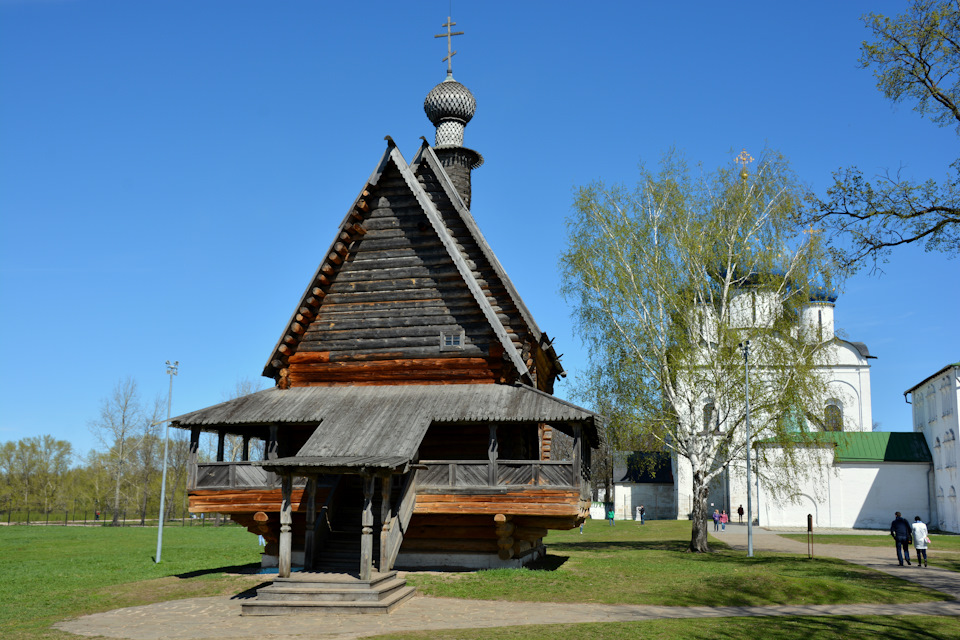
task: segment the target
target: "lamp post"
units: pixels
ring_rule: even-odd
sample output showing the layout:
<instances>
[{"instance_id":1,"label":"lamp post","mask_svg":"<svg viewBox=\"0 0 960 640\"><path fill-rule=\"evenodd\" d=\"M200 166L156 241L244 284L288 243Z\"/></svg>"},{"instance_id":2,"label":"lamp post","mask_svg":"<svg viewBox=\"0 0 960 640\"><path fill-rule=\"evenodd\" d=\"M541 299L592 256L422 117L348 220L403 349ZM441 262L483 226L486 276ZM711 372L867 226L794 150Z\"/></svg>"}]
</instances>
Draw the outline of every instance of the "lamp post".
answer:
<instances>
[{"instance_id":1,"label":"lamp post","mask_svg":"<svg viewBox=\"0 0 960 640\"><path fill-rule=\"evenodd\" d=\"M745 422L746 428L746 474L747 496L747 515L748 519L747 528L747 557L753 557L753 526L752 509L751 486L751 467L750 444L751 439L750 426L749 379L749 355L750 341L746 340L739 344L743 352L745 364L745 384L746 418Z\"/></svg>"},{"instance_id":2,"label":"lamp post","mask_svg":"<svg viewBox=\"0 0 960 640\"><path fill-rule=\"evenodd\" d=\"M173 377L178 374L178 360L172 363L168 360L166 364L167 369L166 372L170 377L168 396L168 407L167 418L164 430L164 448L162 474L160 503L157 547L155 559L155 563L160 563L161 559L162 543L162 538L165 514L165 497L168 451L168 433L171 414L172 399Z\"/></svg>"}]
</instances>

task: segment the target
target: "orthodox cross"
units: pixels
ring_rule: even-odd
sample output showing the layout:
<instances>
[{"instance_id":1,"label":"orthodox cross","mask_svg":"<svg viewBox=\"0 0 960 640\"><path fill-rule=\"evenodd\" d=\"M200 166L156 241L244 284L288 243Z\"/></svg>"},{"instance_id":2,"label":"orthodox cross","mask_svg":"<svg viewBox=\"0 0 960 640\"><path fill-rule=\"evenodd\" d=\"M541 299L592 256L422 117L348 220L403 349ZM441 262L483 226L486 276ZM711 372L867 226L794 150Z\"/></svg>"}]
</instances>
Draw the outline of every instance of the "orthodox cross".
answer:
<instances>
[{"instance_id":1,"label":"orthodox cross","mask_svg":"<svg viewBox=\"0 0 960 640\"><path fill-rule=\"evenodd\" d=\"M434 36L435 38L446 37L448 41L448 55L442 60L448 62L448 67L447 74L452 77L452 56L456 55L457 51L452 51L452 37L465 34L462 32L451 32L451 27L456 25L448 15L447 22L441 26L448 28L446 34L439 34Z\"/></svg>"},{"instance_id":2,"label":"orthodox cross","mask_svg":"<svg viewBox=\"0 0 960 640\"><path fill-rule=\"evenodd\" d=\"M746 181L747 175L746 165L754 160L747 151L744 149L735 157L735 161L743 166L739 176Z\"/></svg>"}]
</instances>

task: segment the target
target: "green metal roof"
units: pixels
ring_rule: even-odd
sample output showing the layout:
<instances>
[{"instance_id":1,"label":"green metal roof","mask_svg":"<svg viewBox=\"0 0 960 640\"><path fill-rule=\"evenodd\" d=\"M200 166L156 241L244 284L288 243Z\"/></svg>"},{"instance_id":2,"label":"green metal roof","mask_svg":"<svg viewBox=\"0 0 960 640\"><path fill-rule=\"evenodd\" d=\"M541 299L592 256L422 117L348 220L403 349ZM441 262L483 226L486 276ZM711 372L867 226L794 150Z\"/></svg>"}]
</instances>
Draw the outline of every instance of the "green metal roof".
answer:
<instances>
[{"instance_id":1,"label":"green metal roof","mask_svg":"<svg viewBox=\"0 0 960 640\"><path fill-rule=\"evenodd\" d=\"M835 444L835 462L911 462L930 463L932 458L922 433L910 432L819 432L811 435L817 442Z\"/></svg>"}]
</instances>

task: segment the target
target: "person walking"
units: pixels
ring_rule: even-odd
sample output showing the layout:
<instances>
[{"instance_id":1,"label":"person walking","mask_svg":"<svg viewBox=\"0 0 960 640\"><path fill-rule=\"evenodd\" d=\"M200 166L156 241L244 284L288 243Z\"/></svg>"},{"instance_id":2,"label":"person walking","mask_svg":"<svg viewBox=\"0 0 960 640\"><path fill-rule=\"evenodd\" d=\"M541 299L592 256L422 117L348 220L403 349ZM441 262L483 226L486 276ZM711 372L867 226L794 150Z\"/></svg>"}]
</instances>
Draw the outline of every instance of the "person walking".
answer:
<instances>
[{"instance_id":1,"label":"person walking","mask_svg":"<svg viewBox=\"0 0 960 640\"><path fill-rule=\"evenodd\" d=\"M742 503L738 508L737 512L738 514L739 519L739 523L743 522L744 509L742 505Z\"/></svg>"},{"instance_id":2,"label":"person walking","mask_svg":"<svg viewBox=\"0 0 960 640\"><path fill-rule=\"evenodd\" d=\"M714 522L714 530L715 532L719 531L719 527L720 517L719 511L715 509L715 510L712 517Z\"/></svg>"},{"instance_id":3,"label":"person walking","mask_svg":"<svg viewBox=\"0 0 960 640\"><path fill-rule=\"evenodd\" d=\"M645 524L644 517L645 519L645 509L643 505L640 505L638 512L640 517L640 524L643 525Z\"/></svg>"},{"instance_id":4,"label":"person walking","mask_svg":"<svg viewBox=\"0 0 960 640\"><path fill-rule=\"evenodd\" d=\"M908 566L911 565L909 549L911 530L909 523L901 516L901 512L897 511L895 514L895 519L891 522L890 532L895 541L898 560L900 566L904 566L904 559Z\"/></svg>"},{"instance_id":5,"label":"person walking","mask_svg":"<svg viewBox=\"0 0 960 640\"><path fill-rule=\"evenodd\" d=\"M723 510L720 515L721 531L725 531L725 524L728 522L729 518L725 510Z\"/></svg>"},{"instance_id":6,"label":"person walking","mask_svg":"<svg viewBox=\"0 0 960 640\"><path fill-rule=\"evenodd\" d=\"M927 547L929 542L927 526L922 522L920 517L916 515L914 523L911 526L914 547L917 555L918 567L927 567ZM922 565L921 562L921 555L922 557Z\"/></svg>"},{"instance_id":7,"label":"person walking","mask_svg":"<svg viewBox=\"0 0 960 640\"><path fill-rule=\"evenodd\" d=\"M613 505L611 503L609 510L607 511L607 515L609 526L614 526L615 510Z\"/></svg>"}]
</instances>

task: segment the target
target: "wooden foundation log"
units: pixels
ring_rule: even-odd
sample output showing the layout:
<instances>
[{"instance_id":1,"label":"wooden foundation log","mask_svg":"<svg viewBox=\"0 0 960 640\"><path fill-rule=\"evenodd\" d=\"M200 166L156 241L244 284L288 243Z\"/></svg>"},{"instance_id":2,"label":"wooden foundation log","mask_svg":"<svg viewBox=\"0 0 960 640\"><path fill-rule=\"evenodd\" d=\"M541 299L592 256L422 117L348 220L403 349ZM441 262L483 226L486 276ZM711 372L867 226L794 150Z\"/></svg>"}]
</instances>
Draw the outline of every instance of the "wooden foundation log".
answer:
<instances>
[{"instance_id":1,"label":"wooden foundation log","mask_svg":"<svg viewBox=\"0 0 960 640\"><path fill-rule=\"evenodd\" d=\"M537 541L548 535L548 529L536 527L517 527L513 532L513 536L516 540L527 541Z\"/></svg>"},{"instance_id":2,"label":"wooden foundation log","mask_svg":"<svg viewBox=\"0 0 960 640\"><path fill-rule=\"evenodd\" d=\"M535 547L538 543L538 541L531 541L521 540L514 543L512 550L513 557L519 557L526 552Z\"/></svg>"},{"instance_id":3,"label":"wooden foundation log","mask_svg":"<svg viewBox=\"0 0 960 640\"><path fill-rule=\"evenodd\" d=\"M498 555L503 561L511 558L513 554L513 546L515 541L511 536L514 527L509 521L512 517L511 515L501 513L494 515L494 521L497 538Z\"/></svg>"}]
</instances>

